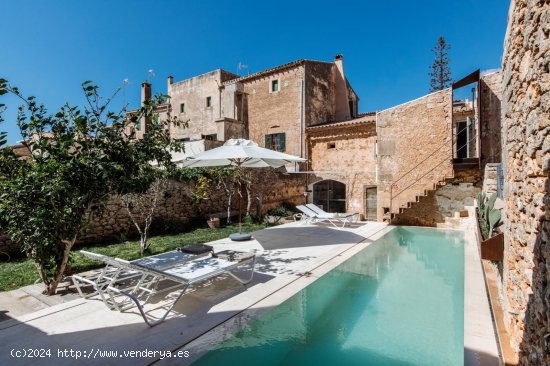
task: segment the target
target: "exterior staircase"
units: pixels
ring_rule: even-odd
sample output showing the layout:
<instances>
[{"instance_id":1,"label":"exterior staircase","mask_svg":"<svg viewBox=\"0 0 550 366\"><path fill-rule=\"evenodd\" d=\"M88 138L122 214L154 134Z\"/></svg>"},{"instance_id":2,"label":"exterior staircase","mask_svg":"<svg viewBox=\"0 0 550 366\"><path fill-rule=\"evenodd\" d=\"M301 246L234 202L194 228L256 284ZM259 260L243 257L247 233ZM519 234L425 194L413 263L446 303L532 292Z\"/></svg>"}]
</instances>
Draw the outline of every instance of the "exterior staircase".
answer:
<instances>
[{"instance_id":1,"label":"exterior staircase","mask_svg":"<svg viewBox=\"0 0 550 366\"><path fill-rule=\"evenodd\" d=\"M384 209L387 215L385 221L390 223L394 223L395 219L401 214L407 210L414 207L423 201L422 200L430 194L434 192L438 189L450 183L454 178L454 176L443 176L432 183L426 183L422 188L414 190L414 198L411 200L407 200L396 207L392 207L391 211L389 207Z\"/></svg>"}]
</instances>

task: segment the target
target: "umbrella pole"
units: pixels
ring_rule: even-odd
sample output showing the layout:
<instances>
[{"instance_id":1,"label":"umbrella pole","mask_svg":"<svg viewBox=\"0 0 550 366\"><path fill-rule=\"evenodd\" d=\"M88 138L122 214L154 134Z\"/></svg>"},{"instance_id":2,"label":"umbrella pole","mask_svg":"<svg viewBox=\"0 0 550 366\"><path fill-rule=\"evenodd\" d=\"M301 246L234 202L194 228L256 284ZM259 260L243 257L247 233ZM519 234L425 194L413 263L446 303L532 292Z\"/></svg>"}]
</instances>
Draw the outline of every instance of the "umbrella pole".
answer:
<instances>
[{"instance_id":1,"label":"umbrella pole","mask_svg":"<svg viewBox=\"0 0 550 366\"><path fill-rule=\"evenodd\" d=\"M239 234L243 233L242 232L242 192L241 185L242 187L241 176L241 168L240 164L238 165L237 166L238 188L239 206Z\"/></svg>"}]
</instances>

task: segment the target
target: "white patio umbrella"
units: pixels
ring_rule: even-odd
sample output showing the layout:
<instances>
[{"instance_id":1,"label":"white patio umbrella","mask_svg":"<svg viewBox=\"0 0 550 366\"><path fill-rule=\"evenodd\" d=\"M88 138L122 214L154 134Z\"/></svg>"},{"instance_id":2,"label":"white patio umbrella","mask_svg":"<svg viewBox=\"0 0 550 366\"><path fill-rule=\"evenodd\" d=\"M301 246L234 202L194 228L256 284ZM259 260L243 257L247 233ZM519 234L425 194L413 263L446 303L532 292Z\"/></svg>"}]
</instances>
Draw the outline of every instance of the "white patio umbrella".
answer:
<instances>
[{"instance_id":1,"label":"white patio umbrella","mask_svg":"<svg viewBox=\"0 0 550 366\"><path fill-rule=\"evenodd\" d=\"M188 157L176 163L181 166L186 167L204 167L227 166L235 166L237 169L237 176L239 187L241 186L241 168L253 168L272 167L277 168L292 162L304 162L305 159L295 156L260 147L254 142L250 140L240 139L229 139L223 146ZM241 234L241 229L242 225L241 220L241 200L239 191L239 234Z\"/></svg>"}]
</instances>

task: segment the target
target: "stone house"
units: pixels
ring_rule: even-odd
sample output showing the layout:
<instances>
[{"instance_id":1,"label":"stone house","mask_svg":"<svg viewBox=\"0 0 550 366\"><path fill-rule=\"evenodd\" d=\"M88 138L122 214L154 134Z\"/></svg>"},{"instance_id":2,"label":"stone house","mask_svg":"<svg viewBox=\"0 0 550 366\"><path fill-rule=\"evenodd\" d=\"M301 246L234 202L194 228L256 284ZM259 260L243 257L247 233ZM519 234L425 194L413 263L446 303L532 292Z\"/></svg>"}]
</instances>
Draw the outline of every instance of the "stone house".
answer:
<instances>
[{"instance_id":1,"label":"stone house","mask_svg":"<svg viewBox=\"0 0 550 366\"><path fill-rule=\"evenodd\" d=\"M168 77L167 87L168 101L157 109L158 119L174 116L189 120L189 128L171 130L172 138L184 141L212 140L219 141L241 137L256 141L262 146L306 158L308 163L287 167L288 173L302 175L305 201L315 203L332 212L357 212L369 220L397 220L407 210L455 176L458 169L475 168L467 182L461 173L461 190L446 193L449 202L456 198L463 204L476 194L472 186L477 183L486 162L500 162L500 143L494 137L500 126L500 72L481 76L479 70L456 82L452 87L382 111L359 114L359 99L345 75L342 55L337 55L332 62L299 60L241 77L220 69L178 82ZM461 208L455 204L441 206L419 224L436 225ZM142 86L142 101L151 97L151 85L145 82ZM454 93L466 86L471 96L456 100ZM142 121L138 135L143 132L150 121Z\"/></svg>"},{"instance_id":2,"label":"stone house","mask_svg":"<svg viewBox=\"0 0 550 366\"><path fill-rule=\"evenodd\" d=\"M305 149L305 128L316 125L349 120L357 116L359 99L344 74L342 55L336 55L334 62L299 60L241 77L221 69L177 82L173 82L173 77L168 77L167 88L168 101L156 110L159 119L174 116L189 120L188 128L170 131L173 138L188 141L207 139L223 141L233 137L242 137L251 139L267 147L304 157ZM141 87L141 100L151 98L151 85L146 81ZM136 126L138 139L146 129L148 121L142 121L141 125Z\"/></svg>"}]
</instances>

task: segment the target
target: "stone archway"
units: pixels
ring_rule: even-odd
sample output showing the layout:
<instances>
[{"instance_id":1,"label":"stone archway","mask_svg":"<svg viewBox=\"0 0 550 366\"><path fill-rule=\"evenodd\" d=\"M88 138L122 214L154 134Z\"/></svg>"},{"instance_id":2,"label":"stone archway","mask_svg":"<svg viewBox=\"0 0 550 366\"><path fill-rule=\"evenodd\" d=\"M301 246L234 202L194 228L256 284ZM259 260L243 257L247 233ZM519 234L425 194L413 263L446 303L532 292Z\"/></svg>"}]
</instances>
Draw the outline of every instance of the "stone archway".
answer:
<instances>
[{"instance_id":1,"label":"stone archway","mask_svg":"<svg viewBox=\"0 0 550 366\"><path fill-rule=\"evenodd\" d=\"M346 184L333 180L323 180L313 184L313 203L328 212L345 212L346 208Z\"/></svg>"}]
</instances>

